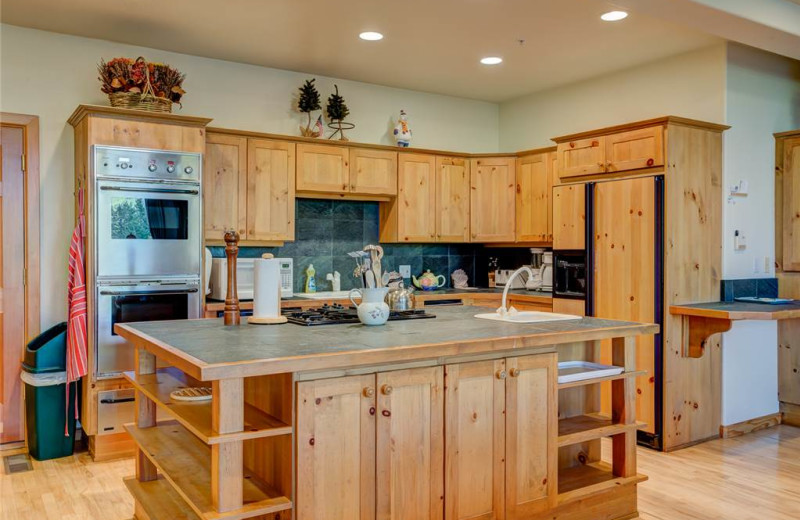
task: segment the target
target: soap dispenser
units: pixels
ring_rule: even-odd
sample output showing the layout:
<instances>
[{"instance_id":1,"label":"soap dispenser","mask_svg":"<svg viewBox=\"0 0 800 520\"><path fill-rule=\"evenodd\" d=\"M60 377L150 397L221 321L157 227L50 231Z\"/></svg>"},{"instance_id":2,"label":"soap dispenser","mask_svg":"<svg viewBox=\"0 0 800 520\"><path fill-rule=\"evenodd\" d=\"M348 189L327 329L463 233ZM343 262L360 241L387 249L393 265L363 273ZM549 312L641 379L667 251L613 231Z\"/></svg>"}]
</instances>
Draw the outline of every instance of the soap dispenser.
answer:
<instances>
[{"instance_id":1,"label":"soap dispenser","mask_svg":"<svg viewBox=\"0 0 800 520\"><path fill-rule=\"evenodd\" d=\"M305 293L316 293L316 283L315 270L313 264L309 264L309 266L306 271L306 280Z\"/></svg>"}]
</instances>

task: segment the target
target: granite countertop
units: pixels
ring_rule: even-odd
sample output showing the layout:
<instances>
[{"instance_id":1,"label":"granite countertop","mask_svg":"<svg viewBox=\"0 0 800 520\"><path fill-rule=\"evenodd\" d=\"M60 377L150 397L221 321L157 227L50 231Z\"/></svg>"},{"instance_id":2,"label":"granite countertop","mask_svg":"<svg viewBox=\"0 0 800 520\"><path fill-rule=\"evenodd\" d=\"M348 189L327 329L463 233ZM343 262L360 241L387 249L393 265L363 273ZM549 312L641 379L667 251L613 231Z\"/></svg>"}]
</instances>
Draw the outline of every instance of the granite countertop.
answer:
<instances>
[{"instance_id":1,"label":"granite countertop","mask_svg":"<svg viewBox=\"0 0 800 520\"><path fill-rule=\"evenodd\" d=\"M307 327L289 323L276 326L249 325L244 319L241 326L224 326L221 319L183 320L116 324L115 331L137 347L144 348L201 381L267 374L329 369L383 363L405 362L461 355L501 351L509 355L522 348L554 349L558 344L657 333L658 325L590 318L529 324L522 324L476 319L473 315L487 312L485 307L459 306L436 308L434 319L389 322L384 326L372 327L356 324Z\"/></svg>"},{"instance_id":2,"label":"granite countertop","mask_svg":"<svg viewBox=\"0 0 800 520\"><path fill-rule=\"evenodd\" d=\"M800 302L794 302L787 304L780 304L774 305L733 301L727 302L712 302L676 305L670 306L670 313L679 315L732 320L774 320L800 318Z\"/></svg>"}]
</instances>

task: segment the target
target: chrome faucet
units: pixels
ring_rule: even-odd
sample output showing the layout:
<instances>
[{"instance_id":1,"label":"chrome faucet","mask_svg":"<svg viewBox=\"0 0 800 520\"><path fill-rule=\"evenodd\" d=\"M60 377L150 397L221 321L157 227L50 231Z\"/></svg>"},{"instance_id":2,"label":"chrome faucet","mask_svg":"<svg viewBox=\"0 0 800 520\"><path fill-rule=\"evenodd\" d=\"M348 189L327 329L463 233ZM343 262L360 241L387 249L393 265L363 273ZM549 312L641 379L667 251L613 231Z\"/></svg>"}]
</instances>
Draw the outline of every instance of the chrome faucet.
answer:
<instances>
[{"instance_id":1,"label":"chrome faucet","mask_svg":"<svg viewBox=\"0 0 800 520\"><path fill-rule=\"evenodd\" d=\"M529 278L534 276L532 269L528 266L522 266L511 274L508 278L503 292L501 306L496 312L503 317L510 313L512 314L518 312L512 307L508 309L506 305L507 299L507 295L514 279L524 271L528 272Z\"/></svg>"}]
</instances>

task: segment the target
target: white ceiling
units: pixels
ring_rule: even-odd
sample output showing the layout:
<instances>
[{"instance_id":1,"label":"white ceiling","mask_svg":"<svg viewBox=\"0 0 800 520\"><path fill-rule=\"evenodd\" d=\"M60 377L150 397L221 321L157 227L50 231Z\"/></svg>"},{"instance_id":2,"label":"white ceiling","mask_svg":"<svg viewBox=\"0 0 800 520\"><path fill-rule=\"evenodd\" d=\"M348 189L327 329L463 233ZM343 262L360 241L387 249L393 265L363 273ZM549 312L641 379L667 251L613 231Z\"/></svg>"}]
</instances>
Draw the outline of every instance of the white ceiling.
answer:
<instances>
[{"instance_id":1,"label":"white ceiling","mask_svg":"<svg viewBox=\"0 0 800 520\"><path fill-rule=\"evenodd\" d=\"M594 0L312 0L2 0L0 19L4 23L196 55L397 87L498 102L537 91L623 69L718 42L716 37L644 14L635 13L620 23L601 22L598 15L613 8L612 2ZM385 34L385 40L371 43L358 40L359 31L376 30ZM490 55L503 56L505 63L494 67L479 65L478 59Z\"/></svg>"}]
</instances>

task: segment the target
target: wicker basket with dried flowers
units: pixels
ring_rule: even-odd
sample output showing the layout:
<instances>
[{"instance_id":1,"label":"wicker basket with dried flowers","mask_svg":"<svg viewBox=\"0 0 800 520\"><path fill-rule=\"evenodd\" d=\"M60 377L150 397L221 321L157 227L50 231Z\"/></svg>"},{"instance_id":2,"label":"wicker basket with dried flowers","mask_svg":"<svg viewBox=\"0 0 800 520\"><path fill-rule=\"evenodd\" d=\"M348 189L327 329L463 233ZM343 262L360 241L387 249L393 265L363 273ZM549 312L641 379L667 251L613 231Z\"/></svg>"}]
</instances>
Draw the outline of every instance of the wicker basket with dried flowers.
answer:
<instances>
[{"instance_id":1,"label":"wicker basket with dried flowers","mask_svg":"<svg viewBox=\"0 0 800 520\"><path fill-rule=\"evenodd\" d=\"M116 107L159 112L171 112L172 104L178 103L185 92L181 86L186 76L168 65L157 63L148 63L142 56L134 60L127 58L116 58L106 62L102 60L98 66L99 78L102 92L108 94L111 106Z\"/></svg>"}]
</instances>

